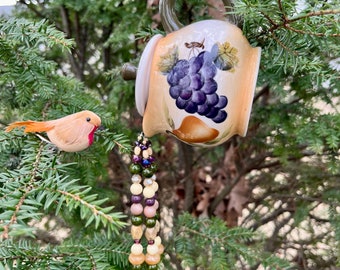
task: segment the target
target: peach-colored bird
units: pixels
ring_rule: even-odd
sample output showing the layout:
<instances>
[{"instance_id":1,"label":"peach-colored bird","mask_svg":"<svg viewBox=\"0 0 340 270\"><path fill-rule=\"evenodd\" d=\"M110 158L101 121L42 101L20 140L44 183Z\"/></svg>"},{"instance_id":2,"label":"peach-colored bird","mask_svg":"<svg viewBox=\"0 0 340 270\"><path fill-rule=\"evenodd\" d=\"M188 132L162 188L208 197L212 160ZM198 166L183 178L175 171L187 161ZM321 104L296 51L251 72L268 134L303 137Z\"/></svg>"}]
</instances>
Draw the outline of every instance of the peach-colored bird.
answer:
<instances>
[{"instance_id":1,"label":"peach-colored bird","mask_svg":"<svg viewBox=\"0 0 340 270\"><path fill-rule=\"evenodd\" d=\"M101 120L99 116L92 112L87 110L69 115L55 120L45 121L24 121L11 123L6 129L6 133L17 127L25 127L24 133L33 132L46 132L50 142L57 146L61 150L68 152L79 152L89 147L94 142L94 133L101 124Z\"/></svg>"}]
</instances>

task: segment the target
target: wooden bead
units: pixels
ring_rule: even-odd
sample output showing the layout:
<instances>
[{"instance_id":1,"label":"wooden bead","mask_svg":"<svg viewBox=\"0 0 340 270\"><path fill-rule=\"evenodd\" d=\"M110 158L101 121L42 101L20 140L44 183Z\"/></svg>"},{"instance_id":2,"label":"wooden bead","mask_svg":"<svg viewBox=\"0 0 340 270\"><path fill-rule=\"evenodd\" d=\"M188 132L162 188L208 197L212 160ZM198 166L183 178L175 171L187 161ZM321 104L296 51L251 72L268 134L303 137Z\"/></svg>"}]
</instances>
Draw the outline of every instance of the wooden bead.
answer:
<instances>
[{"instance_id":1,"label":"wooden bead","mask_svg":"<svg viewBox=\"0 0 340 270\"><path fill-rule=\"evenodd\" d=\"M142 193L143 191L143 186L141 184L137 183L133 183L130 187L130 192L134 195L138 195Z\"/></svg>"},{"instance_id":2,"label":"wooden bead","mask_svg":"<svg viewBox=\"0 0 340 270\"><path fill-rule=\"evenodd\" d=\"M153 207L157 210L159 207L159 203L156 199L155 202L153 205Z\"/></svg>"},{"instance_id":3,"label":"wooden bead","mask_svg":"<svg viewBox=\"0 0 340 270\"><path fill-rule=\"evenodd\" d=\"M140 155L141 151L141 148L138 146L137 145L134 149L134 154L136 155Z\"/></svg>"},{"instance_id":4,"label":"wooden bead","mask_svg":"<svg viewBox=\"0 0 340 270\"><path fill-rule=\"evenodd\" d=\"M155 195L155 191L152 187L152 185L150 186L148 186L144 188L143 193L144 197L146 198L150 198L154 196Z\"/></svg>"},{"instance_id":5,"label":"wooden bead","mask_svg":"<svg viewBox=\"0 0 340 270\"><path fill-rule=\"evenodd\" d=\"M155 226L151 228L146 228L145 232L145 236L148 241L150 240L154 240L156 237L159 231L159 228L156 226Z\"/></svg>"},{"instance_id":6,"label":"wooden bead","mask_svg":"<svg viewBox=\"0 0 340 270\"><path fill-rule=\"evenodd\" d=\"M146 218L145 223L146 227L148 228L152 228L156 226L156 221L157 221L154 217L152 218Z\"/></svg>"},{"instance_id":7,"label":"wooden bead","mask_svg":"<svg viewBox=\"0 0 340 270\"><path fill-rule=\"evenodd\" d=\"M135 254L130 253L129 258L128 258L130 263L133 265L141 265L145 260L145 255L142 253L137 255Z\"/></svg>"},{"instance_id":8,"label":"wooden bead","mask_svg":"<svg viewBox=\"0 0 340 270\"><path fill-rule=\"evenodd\" d=\"M160 245L162 242L161 238L162 237L159 236L155 237L154 242L156 245Z\"/></svg>"},{"instance_id":9,"label":"wooden bead","mask_svg":"<svg viewBox=\"0 0 340 270\"><path fill-rule=\"evenodd\" d=\"M149 265L155 265L159 263L160 261L160 254L156 254L152 255L147 253L145 256L145 262Z\"/></svg>"},{"instance_id":10,"label":"wooden bead","mask_svg":"<svg viewBox=\"0 0 340 270\"><path fill-rule=\"evenodd\" d=\"M131 217L131 221L132 225L138 226L142 225L143 221L143 217L140 215L132 215Z\"/></svg>"},{"instance_id":11,"label":"wooden bead","mask_svg":"<svg viewBox=\"0 0 340 270\"><path fill-rule=\"evenodd\" d=\"M133 203L130 208L130 211L132 215L139 215L143 213L143 205L140 203Z\"/></svg>"},{"instance_id":12,"label":"wooden bead","mask_svg":"<svg viewBox=\"0 0 340 270\"><path fill-rule=\"evenodd\" d=\"M154 181L151 186L155 192L158 190L159 186L157 182L155 181Z\"/></svg>"},{"instance_id":13,"label":"wooden bead","mask_svg":"<svg viewBox=\"0 0 340 270\"><path fill-rule=\"evenodd\" d=\"M131 227L131 233L132 239L141 239L143 235L143 226L141 225L137 226L133 225Z\"/></svg>"},{"instance_id":14,"label":"wooden bead","mask_svg":"<svg viewBox=\"0 0 340 270\"><path fill-rule=\"evenodd\" d=\"M149 152L146 150L145 149L142 153L143 158L147 159L149 156Z\"/></svg>"},{"instance_id":15,"label":"wooden bead","mask_svg":"<svg viewBox=\"0 0 340 270\"><path fill-rule=\"evenodd\" d=\"M133 174L138 174L142 172L142 168L141 165L137 164L131 164L129 167L129 171Z\"/></svg>"},{"instance_id":16,"label":"wooden bead","mask_svg":"<svg viewBox=\"0 0 340 270\"><path fill-rule=\"evenodd\" d=\"M152 206L145 206L144 210L144 214L147 218L151 218L155 216L156 214L156 208ZM131 206L131 210L132 212L132 208Z\"/></svg>"},{"instance_id":17,"label":"wooden bead","mask_svg":"<svg viewBox=\"0 0 340 270\"><path fill-rule=\"evenodd\" d=\"M159 245L158 246L158 252L160 255L164 253L164 249L165 249L163 245L161 244Z\"/></svg>"}]
</instances>

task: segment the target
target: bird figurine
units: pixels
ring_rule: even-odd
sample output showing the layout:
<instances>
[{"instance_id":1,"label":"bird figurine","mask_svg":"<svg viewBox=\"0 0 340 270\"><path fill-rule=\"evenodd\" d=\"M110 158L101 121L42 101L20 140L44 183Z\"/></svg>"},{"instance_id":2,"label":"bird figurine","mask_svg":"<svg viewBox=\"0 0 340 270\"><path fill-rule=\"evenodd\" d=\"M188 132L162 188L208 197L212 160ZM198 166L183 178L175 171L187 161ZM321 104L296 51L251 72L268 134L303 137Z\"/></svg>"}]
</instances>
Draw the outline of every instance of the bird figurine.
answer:
<instances>
[{"instance_id":1,"label":"bird figurine","mask_svg":"<svg viewBox=\"0 0 340 270\"><path fill-rule=\"evenodd\" d=\"M50 142L56 146L61 150L67 152L79 152L89 147L94 142L94 133L101 124L101 120L99 116L91 111L86 110L54 120L46 121L25 121L12 123L7 127L5 131L8 132L15 128L21 127L25 127L24 133L34 132L32 133L46 132Z\"/></svg>"}]
</instances>

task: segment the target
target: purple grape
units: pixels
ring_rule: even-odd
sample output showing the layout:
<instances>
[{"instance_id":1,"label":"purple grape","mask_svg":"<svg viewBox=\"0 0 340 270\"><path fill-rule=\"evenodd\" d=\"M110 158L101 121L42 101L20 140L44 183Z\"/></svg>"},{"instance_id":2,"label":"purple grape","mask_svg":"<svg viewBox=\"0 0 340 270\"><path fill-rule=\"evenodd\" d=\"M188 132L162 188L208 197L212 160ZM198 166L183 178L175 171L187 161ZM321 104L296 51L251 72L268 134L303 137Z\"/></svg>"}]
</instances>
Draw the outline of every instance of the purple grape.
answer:
<instances>
[{"instance_id":1,"label":"purple grape","mask_svg":"<svg viewBox=\"0 0 340 270\"><path fill-rule=\"evenodd\" d=\"M186 76L188 74L189 68L189 62L186 60L179 60L172 69L167 76L167 80L170 86L173 86L178 84L179 80Z\"/></svg>"},{"instance_id":2,"label":"purple grape","mask_svg":"<svg viewBox=\"0 0 340 270\"><path fill-rule=\"evenodd\" d=\"M173 99L177 99L180 95L180 92L181 94L183 88L179 85L174 85L176 86L171 86L169 90L170 95Z\"/></svg>"},{"instance_id":3,"label":"purple grape","mask_svg":"<svg viewBox=\"0 0 340 270\"><path fill-rule=\"evenodd\" d=\"M213 118L211 119L216 123L222 123L227 117L227 112L224 110L219 110L217 115Z\"/></svg>"},{"instance_id":4,"label":"purple grape","mask_svg":"<svg viewBox=\"0 0 340 270\"><path fill-rule=\"evenodd\" d=\"M198 105L201 105L205 103L206 99L206 95L201 91L193 91L192 95L191 100Z\"/></svg>"},{"instance_id":5,"label":"purple grape","mask_svg":"<svg viewBox=\"0 0 340 270\"><path fill-rule=\"evenodd\" d=\"M219 109L223 109L227 105L228 101L227 97L222 95L222 96L219 97L219 101L218 102L215 106L216 107Z\"/></svg>"},{"instance_id":6,"label":"purple grape","mask_svg":"<svg viewBox=\"0 0 340 270\"><path fill-rule=\"evenodd\" d=\"M201 68L204 63L204 52L200 52L202 53L199 53L197 57L192 57L194 58L193 63L192 65L195 66L197 71L200 69L201 69Z\"/></svg>"},{"instance_id":7,"label":"purple grape","mask_svg":"<svg viewBox=\"0 0 340 270\"><path fill-rule=\"evenodd\" d=\"M184 78L183 77L188 74L189 68L189 62L187 60L181 59L182 60L178 60L173 68L173 71L177 73L180 78Z\"/></svg>"},{"instance_id":8,"label":"purple grape","mask_svg":"<svg viewBox=\"0 0 340 270\"><path fill-rule=\"evenodd\" d=\"M202 58L192 57L189 61L190 66L189 71L190 74L197 74L201 68L203 64L203 60Z\"/></svg>"},{"instance_id":9,"label":"purple grape","mask_svg":"<svg viewBox=\"0 0 340 270\"><path fill-rule=\"evenodd\" d=\"M205 116L209 118L213 118L217 116L218 112L220 111L219 109L215 107L211 107L210 111L205 115Z\"/></svg>"},{"instance_id":10,"label":"purple grape","mask_svg":"<svg viewBox=\"0 0 340 270\"><path fill-rule=\"evenodd\" d=\"M192 75L191 77L191 81L190 88L191 86L194 90L198 90L202 88L204 81L203 83L203 79L199 73Z\"/></svg>"},{"instance_id":11,"label":"purple grape","mask_svg":"<svg viewBox=\"0 0 340 270\"><path fill-rule=\"evenodd\" d=\"M216 57L216 55L214 55L210 52L206 51L205 51L201 52L201 53L204 59L204 64L209 63L213 63L213 62Z\"/></svg>"},{"instance_id":12,"label":"purple grape","mask_svg":"<svg viewBox=\"0 0 340 270\"><path fill-rule=\"evenodd\" d=\"M188 102L188 101L183 99L180 97L179 96L176 100L176 106L180 109L184 109L186 106Z\"/></svg>"},{"instance_id":13,"label":"purple grape","mask_svg":"<svg viewBox=\"0 0 340 270\"><path fill-rule=\"evenodd\" d=\"M212 47L210 52L212 60L212 62L214 62L218 56L218 53L219 49L217 44L215 43Z\"/></svg>"},{"instance_id":14,"label":"purple grape","mask_svg":"<svg viewBox=\"0 0 340 270\"><path fill-rule=\"evenodd\" d=\"M179 79L177 75L172 69L167 76L167 82L168 82L170 86L174 86L178 84Z\"/></svg>"},{"instance_id":15,"label":"purple grape","mask_svg":"<svg viewBox=\"0 0 340 270\"><path fill-rule=\"evenodd\" d=\"M197 111L197 104L196 104L192 101L188 101L188 102L185 108L185 111L189 113L196 113Z\"/></svg>"},{"instance_id":16,"label":"purple grape","mask_svg":"<svg viewBox=\"0 0 340 270\"><path fill-rule=\"evenodd\" d=\"M176 62L176 63L167 75L167 80L170 86L169 93L170 95L175 101L177 108L192 114L197 113L211 119L216 123L222 123L227 117L226 111L221 109L227 107L228 99L225 95L220 96L216 93L218 86L217 82L214 79L217 73L216 61L218 60L218 46L214 45L211 52L205 51L200 52L197 56L192 57L189 61L182 59Z\"/></svg>"},{"instance_id":17,"label":"purple grape","mask_svg":"<svg viewBox=\"0 0 340 270\"><path fill-rule=\"evenodd\" d=\"M192 90L188 88L187 89L183 89L180 94L180 98L184 99L182 100L187 100L191 98L192 94Z\"/></svg>"},{"instance_id":18,"label":"purple grape","mask_svg":"<svg viewBox=\"0 0 340 270\"><path fill-rule=\"evenodd\" d=\"M201 89L204 93L208 95L216 92L218 87L218 86L215 80L213 79L209 79L205 81L203 87Z\"/></svg>"},{"instance_id":19,"label":"purple grape","mask_svg":"<svg viewBox=\"0 0 340 270\"><path fill-rule=\"evenodd\" d=\"M190 87L189 86L191 82L191 79L189 75L187 75L185 76L181 79L179 80L178 85L180 85L184 88Z\"/></svg>"},{"instance_id":20,"label":"purple grape","mask_svg":"<svg viewBox=\"0 0 340 270\"><path fill-rule=\"evenodd\" d=\"M197 113L201 115L205 115L209 112L211 107L206 103L205 103L201 105L199 105L198 104Z\"/></svg>"},{"instance_id":21,"label":"purple grape","mask_svg":"<svg viewBox=\"0 0 340 270\"><path fill-rule=\"evenodd\" d=\"M204 63L203 67L201 69L201 73L203 76L203 77L207 79L214 78L217 72L217 68L216 67L213 63L209 62L210 63Z\"/></svg>"},{"instance_id":22,"label":"purple grape","mask_svg":"<svg viewBox=\"0 0 340 270\"><path fill-rule=\"evenodd\" d=\"M216 93L212 93L214 94L206 95L207 101L206 99L207 104L211 106L215 106L218 103L219 99L218 95Z\"/></svg>"}]
</instances>

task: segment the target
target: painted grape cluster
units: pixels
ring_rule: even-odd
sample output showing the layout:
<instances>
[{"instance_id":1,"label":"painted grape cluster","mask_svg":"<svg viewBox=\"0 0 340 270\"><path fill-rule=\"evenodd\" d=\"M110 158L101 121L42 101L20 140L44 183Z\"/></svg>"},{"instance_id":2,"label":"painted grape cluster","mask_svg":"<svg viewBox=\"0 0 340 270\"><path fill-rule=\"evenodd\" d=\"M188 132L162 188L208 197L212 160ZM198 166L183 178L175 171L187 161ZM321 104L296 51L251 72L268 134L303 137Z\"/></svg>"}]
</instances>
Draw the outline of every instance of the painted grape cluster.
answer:
<instances>
[{"instance_id":1,"label":"painted grape cluster","mask_svg":"<svg viewBox=\"0 0 340 270\"><path fill-rule=\"evenodd\" d=\"M200 115L205 116L211 119L216 123L222 123L227 117L227 112L223 109L227 106L228 100L226 96L217 94L218 85L214 78L217 72L217 68L214 61L216 61L216 53L212 53L207 51L201 51L198 55L191 58L189 60L181 59L177 61L167 75L167 80L170 86L169 93L172 98L175 99L176 105L179 109L182 109L191 114L197 113Z\"/></svg>"}]
</instances>

